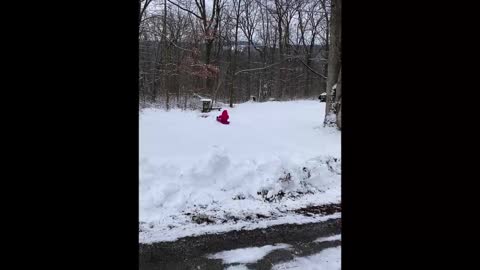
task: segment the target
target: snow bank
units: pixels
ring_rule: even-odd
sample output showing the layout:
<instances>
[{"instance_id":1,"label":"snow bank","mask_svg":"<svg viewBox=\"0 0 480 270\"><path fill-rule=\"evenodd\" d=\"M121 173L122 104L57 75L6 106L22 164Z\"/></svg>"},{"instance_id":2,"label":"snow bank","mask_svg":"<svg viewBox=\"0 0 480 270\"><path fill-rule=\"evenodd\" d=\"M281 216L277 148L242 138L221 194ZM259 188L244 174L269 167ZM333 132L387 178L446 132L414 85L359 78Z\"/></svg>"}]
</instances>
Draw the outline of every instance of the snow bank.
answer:
<instances>
[{"instance_id":1,"label":"snow bank","mask_svg":"<svg viewBox=\"0 0 480 270\"><path fill-rule=\"evenodd\" d=\"M168 112L156 109L144 109L140 116L140 161L140 202L141 242L151 242L151 239L164 240L172 239L172 234L164 234L168 230L177 230L177 235L193 234L204 227L192 224L191 217L199 213L207 214L212 218L214 223L226 223L232 225L230 220L241 220L253 214L259 214L270 219L278 219L286 215L286 211L312 204L340 202L340 133L334 129L322 127L325 105L314 101L293 101L289 102L243 103L234 108L224 108L229 111L231 124L226 126L215 121L216 112L205 114L195 111L172 110ZM293 198L276 196L281 193L304 194Z\"/></svg>"},{"instance_id":2,"label":"snow bank","mask_svg":"<svg viewBox=\"0 0 480 270\"><path fill-rule=\"evenodd\" d=\"M325 216L307 216L292 214L287 214L282 216L278 216L270 219L264 219L251 221L247 220L242 220L234 222L215 224L200 224L192 223L186 216L177 214L178 215L173 215L169 218L159 220L155 222L140 224L141 229L142 231L139 236L140 243L149 244L147 243L174 241L180 238L190 236L196 236L204 234L219 233L235 230L251 230L265 228L276 225L285 224L303 224L321 222L341 217L341 213L337 213Z\"/></svg>"}]
</instances>

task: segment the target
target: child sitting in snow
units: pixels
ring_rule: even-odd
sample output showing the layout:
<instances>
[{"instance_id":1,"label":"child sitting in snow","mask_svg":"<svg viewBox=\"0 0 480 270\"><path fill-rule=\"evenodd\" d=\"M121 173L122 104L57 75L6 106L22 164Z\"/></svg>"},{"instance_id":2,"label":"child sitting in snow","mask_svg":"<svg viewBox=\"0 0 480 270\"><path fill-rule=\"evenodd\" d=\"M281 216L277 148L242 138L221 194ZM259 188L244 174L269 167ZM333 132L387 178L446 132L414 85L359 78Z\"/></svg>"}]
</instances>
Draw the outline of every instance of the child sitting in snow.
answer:
<instances>
[{"instance_id":1,"label":"child sitting in snow","mask_svg":"<svg viewBox=\"0 0 480 270\"><path fill-rule=\"evenodd\" d=\"M220 116L217 116L216 120L223 124L229 124L229 120L228 122L229 116L227 110L224 110Z\"/></svg>"}]
</instances>

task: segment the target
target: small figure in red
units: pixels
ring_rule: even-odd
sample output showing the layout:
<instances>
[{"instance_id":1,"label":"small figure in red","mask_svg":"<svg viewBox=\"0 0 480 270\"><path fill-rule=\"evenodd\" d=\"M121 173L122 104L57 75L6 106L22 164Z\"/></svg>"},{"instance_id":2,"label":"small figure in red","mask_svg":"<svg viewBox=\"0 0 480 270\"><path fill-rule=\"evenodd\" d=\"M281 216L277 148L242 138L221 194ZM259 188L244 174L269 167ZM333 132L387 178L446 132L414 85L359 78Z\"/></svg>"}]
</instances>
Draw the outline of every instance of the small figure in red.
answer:
<instances>
[{"instance_id":1,"label":"small figure in red","mask_svg":"<svg viewBox=\"0 0 480 270\"><path fill-rule=\"evenodd\" d=\"M229 117L227 110L224 110L220 116L217 116L216 120L223 124L229 124L230 122L228 121Z\"/></svg>"}]
</instances>

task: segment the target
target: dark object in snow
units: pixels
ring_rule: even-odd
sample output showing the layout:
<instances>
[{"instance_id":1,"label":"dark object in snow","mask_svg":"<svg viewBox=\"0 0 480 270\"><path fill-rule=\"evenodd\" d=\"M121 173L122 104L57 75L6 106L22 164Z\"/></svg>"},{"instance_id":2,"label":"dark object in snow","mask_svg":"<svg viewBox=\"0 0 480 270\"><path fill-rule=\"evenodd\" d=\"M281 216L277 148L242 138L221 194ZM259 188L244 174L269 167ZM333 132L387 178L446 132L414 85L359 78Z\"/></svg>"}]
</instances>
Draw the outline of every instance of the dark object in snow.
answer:
<instances>
[{"instance_id":1,"label":"dark object in snow","mask_svg":"<svg viewBox=\"0 0 480 270\"><path fill-rule=\"evenodd\" d=\"M326 95L327 97L326 93L322 93L319 97L320 102L326 102Z\"/></svg>"},{"instance_id":2,"label":"dark object in snow","mask_svg":"<svg viewBox=\"0 0 480 270\"><path fill-rule=\"evenodd\" d=\"M220 111L222 109L219 107L213 107L211 99L201 99L202 105L202 112L205 113L210 112L212 110L216 110Z\"/></svg>"},{"instance_id":3,"label":"dark object in snow","mask_svg":"<svg viewBox=\"0 0 480 270\"><path fill-rule=\"evenodd\" d=\"M266 196L268 194L268 190L266 189L262 189L262 190L257 192L257 196L258 195Z\"/></svg>"},{"instance_id":4,"label":"dark object in snow","mask_svg":"<svg viewBox=\"0 0 480 270\"><path fill-rule=\"evenodd\" d=\"M224 110L220 116L217 116L217 121L223 124L229 125L227 124L231 123L228 121L229 117L227 110Z\"/></svg>"},{"instance_id":5,"label":"dark object in snow","mask_svg":"<svg viewBox=\"0 0 480 270\"><path fill-rule=\"evenodd\" d=\"M211 111L212 101L211 99L204 99L200 100L202 101L202 112L204 113L209 112Z\"/></svg>"},{"instance_id":6,"label":"dark object in snow","mask_svg":"<svg viewBox=\"0 0 480 270\"><path fill-rule=\"evenodd\" d=\"M329 171L334 173L338 175L342 174L341 173L339 166L340 160L336 158L332 157L331 157L325 161L326 164Z\"/></svg>"},{"instance_id":7,"label":"dark object in snow","mask_svg":"<svg viewBox=\"0 0 480 270\"><path fill-rule=\"evenodd\" d=\"M232 199L235 200L244 200L246 198L243 194L239 194L237 195Z\"/></svg>"},{"instance_id":8,"label":"dark object in snow","mask_svg":"<svg viewBox=\"0 0 480 270\"><path fill-rule=\"evenodd\" d=\"M268 194L264 196L261 197L263 197L265 201L270 202L280 202L285 195L286 195L284 191L282 191L282 190L275 194L272 194L269 198Z\"/></svg>"},{"instance_id":9,"label":"dark object in snow","mask_svg":"<svg viewBox=\"0 0 480 270\"><path fill-rule=\"evenodd\" d=\"M307 216L311 216L315 214L326 215L330 215L339 212L341 212L341 204L327 204L325 205L311 206L294 210L295 213L302 214Z\"/></svg>"},{"instance_id":10,"label":"dark object in snow","mask_svg":"<svg viewBox=\"0 0 480 270\"><path fill-rule=\"evenodd\" d=\"M259 213L256 214L257 218L261 219L264 218L268 218L268 216L261 214L257 214Z\"/></svg>"},{"instance_id":11,"label":"dark object in snow","mask_svg":"<svg viewBox=\"0 0 480 270\"><path fill-rule=\"evenodd\" d=\"M230 220L234 220L232 221L236 222L241 219L239 218L228 213L224 215L226 223L227 222ZM224 223L223 221L222 223Z\"/></svg>"},{"instance_id":12,"label":"dark object in snow","mask_svg":"<svg viewBox=\"0 0 480 270\"><path fill-rule=\"evenodd\" d=\"M290 173L283 172L285 173L285 176L284 177L280 177L279 180L282 182L290 182L292 179L292 177Z\"/></svg>"},{"instance_id":13,"label":"dark object in snow","mask_svg":"<svg viewBox=\"0 0 480 270\"><path fill-rule=\"evenodd\" d=\"M310 170L305 167L304 166L302 170L304 170L302 171L306 173L306 175L303 179L303 180L307 179L311 177L311 173Z\"/></svg>"},{"instance_id":14,"label":"dark object in snow","mask_svg":"<svg viewBox=\"0 0 480 270\"><path fill-rule=\"evenodd\" d=\"M214 221L210 219L207 215L203 214L199 214L199 215L192 216L192 221L198 224L207 223L207 224L214 223Z\"/></svg>"}]
</instances>

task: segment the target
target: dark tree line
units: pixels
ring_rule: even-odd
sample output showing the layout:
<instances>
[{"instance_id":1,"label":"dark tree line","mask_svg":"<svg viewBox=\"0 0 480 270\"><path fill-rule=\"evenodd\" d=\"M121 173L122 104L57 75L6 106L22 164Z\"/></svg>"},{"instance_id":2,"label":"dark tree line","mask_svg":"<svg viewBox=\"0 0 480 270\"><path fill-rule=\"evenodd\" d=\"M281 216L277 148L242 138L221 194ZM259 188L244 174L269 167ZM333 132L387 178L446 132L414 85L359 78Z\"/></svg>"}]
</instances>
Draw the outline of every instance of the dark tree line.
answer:
<instances>
[{"instance_id":1,"label":"dark tree line","mask_svg":"<svg viewBox=\"0 0 480 270\"><path fill-rule=\"evenodd\" d=\"M181 108L186 109L195 105L193 97L205 97L230 105L246 101L255 96L258 101L265 101L273 98L279 100L315 98L322 92L332 95L331 89L338 79L339 61L332 62L333 57L339 57L339 30L330 25L337 19L332 14L331 2L340 2L333 0L140 0L139 24L140 56L139 62L140 74L139 81L141 106L160 105L166 108ZM326 112L333 113L327 108L338 106L336 99L329 97ZM336 49L332 57L332 44ZM328 68L333 65L334 69Z\"/></svg>"}]
</instances>

